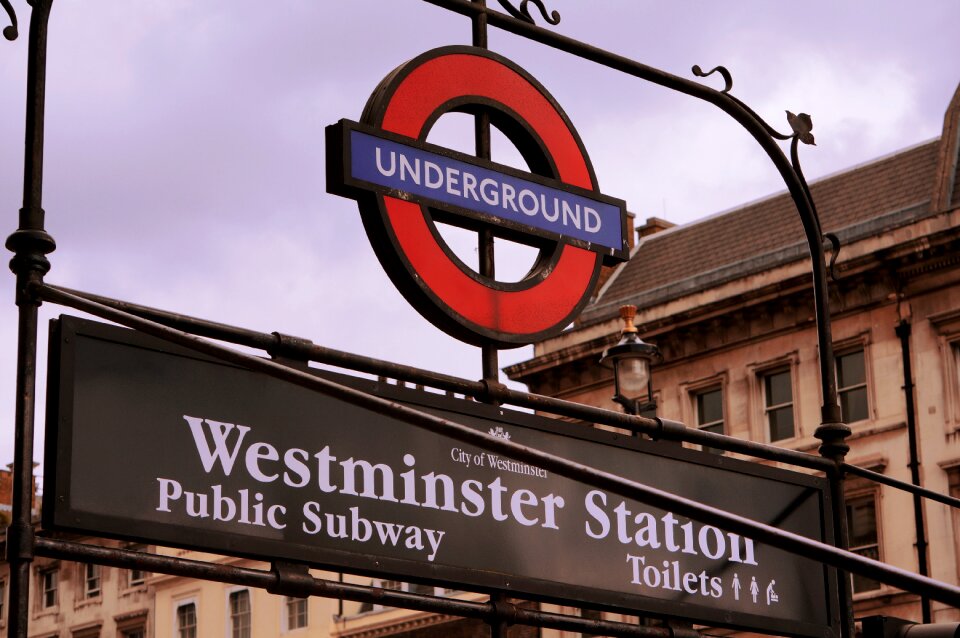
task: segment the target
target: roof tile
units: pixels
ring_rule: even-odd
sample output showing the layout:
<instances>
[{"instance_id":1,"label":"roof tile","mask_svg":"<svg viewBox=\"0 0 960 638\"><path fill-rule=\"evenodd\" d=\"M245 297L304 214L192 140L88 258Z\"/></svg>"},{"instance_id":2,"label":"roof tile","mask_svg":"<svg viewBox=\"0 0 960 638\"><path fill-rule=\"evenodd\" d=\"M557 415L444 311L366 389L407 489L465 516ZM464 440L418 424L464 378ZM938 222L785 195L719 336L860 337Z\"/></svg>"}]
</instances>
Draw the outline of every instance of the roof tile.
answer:
<instances>
[{"instance_id":1,"label":"roof tile","mask_svg":"<svg viewBox=\"0 0 960 638\"><path fill-rule=\"evenodd\" d=\"M600 306L609 307L629 302L629 297L798 243L804 240L802 225L789 193L782 194L696 222L651 235L644 239L634 256L615 277L601 297L587 308L585 315L596 314ZM825 232L833 232L887 213L903 209L929 201L931 185L936 166L939 139L815 182L809 186Z\"/></svg>"}]
</instances>

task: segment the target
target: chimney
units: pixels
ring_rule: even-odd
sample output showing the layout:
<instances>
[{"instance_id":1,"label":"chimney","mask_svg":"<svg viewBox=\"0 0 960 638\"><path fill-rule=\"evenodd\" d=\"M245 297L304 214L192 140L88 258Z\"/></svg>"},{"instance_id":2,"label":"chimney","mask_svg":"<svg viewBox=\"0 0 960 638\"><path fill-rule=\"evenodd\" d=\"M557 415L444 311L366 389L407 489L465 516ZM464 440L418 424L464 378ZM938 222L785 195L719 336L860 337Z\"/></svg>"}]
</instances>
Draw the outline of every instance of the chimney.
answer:
<instances>
[{"instance_id":1,"label":"chimney","mask_svg":"<svg viewBox=\"0 0 960 638\"><path fill-rule=\"evenodd\" d=\"M636 228L636 232L638 240L653 234L666 230L677 225L664 219L656 217L649 217L644 225Z\"/></svg>"}]
</instances>

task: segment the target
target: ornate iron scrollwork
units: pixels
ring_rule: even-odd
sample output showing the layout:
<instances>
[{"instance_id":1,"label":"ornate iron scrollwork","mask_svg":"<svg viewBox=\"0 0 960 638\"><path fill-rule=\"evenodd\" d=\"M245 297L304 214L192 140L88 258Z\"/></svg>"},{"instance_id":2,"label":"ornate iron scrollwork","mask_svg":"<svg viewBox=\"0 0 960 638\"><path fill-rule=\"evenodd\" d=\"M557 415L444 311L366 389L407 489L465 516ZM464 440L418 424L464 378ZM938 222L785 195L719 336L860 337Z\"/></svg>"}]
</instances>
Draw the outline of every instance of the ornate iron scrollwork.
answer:
<instances>
[{"instance_id":1,"label":"ornate iron scrollwork","mask_svg":"<svg viewBox=\"0 0 960 638\"><path fill-rule=\"evenodd\" d=\"M523 0L520 4L519 9L511 4L510 0L498 0L499 4L513 17L531 24L535 24L535 21L528 8L528 4L532 3L536 6L544 20L551 25L557 25L561 18L559 12L555 10L548 13L543 0Z\"/></svg>"},{"instance_id":2,"label":"ornate iron scrollwork","mask_svg":"<svg viewBox=\"0 0 960 638\"><path fill-rule=\"evenodd\" d=\"M9 0L0 0L0 4L8 14L11 24L2 30L3 36L9 41L14 41L18 36L18 23L16 14Z\"/></svg>"},{"instance_id":3,"label":"ornate iron scrollwork","mask_svg":"<svg viewBox=\"0 0 960 638\"><path fill-rule=\"evenodd\" d=\"M715 67L708 72L704 72L699 65L694 65L692 68L692 72L698 77L707 77L716 72L722 76L725 82L725 87L721 91L721 93L729 93L733 86L733 80L729 70L722 66Z\"/></svg>"},{"instance_id":4,"label":"ornate iron scrollwork","mask_svg":"<svg viewBox=\"0 0 960 638\"><path fill-rule=\"evenodd\" d=\"M824 240L830 244L830 252L829 271L832 281L839 283L840 277L835 267L842 245L838 236L833 233L827 233L823 235Z\"/></svg>"},{"instance_id":5,"label":"ornate iron scrollwork","mask_svg":"<svg viewBox=\"0 0 960 638\"><path fill-rule=\"evenodd\" d=\"M814 138L811 132L812 128L812 120L809 114L803 113L796 115L787 110L787 120L800 142L811 145L815 145Z\"/></svg>"},{"instance_id":6,"label":"ornate iron scrollwork","mask_svg":"<svg viewBox=\"0 0 960 638\"><path fill-rule=\"evenodd\" d=\"M835 266L841 247L841 242L835 234L822 232L821 223L807 182L801 168L798 150L799 143L815 145L815 140L812 131L813 126L811 116L806 113L795 114L788 110L786 111L787 121L792 130L792 134L785 134L778 131L771 126L746 104L730 93L733 86L732 74L724 66L718 66L705 73L699 65L694 65L691 70L696 77L707 77L715 73L720 74L724 80L725 86L720 92L736 103L756 120L772 138L783 141L791 140L790 159L792 167L809 202L817 234L822 241L830 245L830 259L828 268L831 278L835 281L840 281Z\"/></svg>"}]
</instances>

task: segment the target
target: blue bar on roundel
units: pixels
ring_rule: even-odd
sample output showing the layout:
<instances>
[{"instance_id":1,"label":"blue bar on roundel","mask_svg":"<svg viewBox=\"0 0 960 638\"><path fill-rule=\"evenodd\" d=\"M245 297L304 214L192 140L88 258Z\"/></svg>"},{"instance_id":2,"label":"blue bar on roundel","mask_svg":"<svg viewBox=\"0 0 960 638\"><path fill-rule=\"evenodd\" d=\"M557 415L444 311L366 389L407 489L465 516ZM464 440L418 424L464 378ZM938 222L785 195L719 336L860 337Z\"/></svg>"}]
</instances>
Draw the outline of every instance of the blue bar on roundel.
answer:
<instances>
[{"instance_id":1,"label":"blue bar on roundel","mask_svg":"<svg viewBox=\"0 0 960 638\"><path fill-rule=\"evenodd\" d=\"M623 249L621 211L619 207L558 188L542 184L352 129L350 135L351 177L387 189L393 189L435 203L443 204L512 222L511 227L524 226L576 239L617 251Z\"/></svg>"}]
</instances>

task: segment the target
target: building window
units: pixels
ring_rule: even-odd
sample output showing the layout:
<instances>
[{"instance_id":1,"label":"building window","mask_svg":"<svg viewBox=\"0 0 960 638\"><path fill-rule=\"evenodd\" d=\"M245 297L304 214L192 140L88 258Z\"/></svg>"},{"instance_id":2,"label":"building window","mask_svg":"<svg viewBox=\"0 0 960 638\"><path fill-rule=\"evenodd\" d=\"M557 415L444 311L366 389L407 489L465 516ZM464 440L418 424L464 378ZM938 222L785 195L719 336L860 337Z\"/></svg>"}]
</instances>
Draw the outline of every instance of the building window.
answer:
<instances>
[{"instance_id":1,"label":"building window","mask_svg":"<svg viewBox=\"0 0 960 638\"><path fill-rule=\"evenodd\" d=\"M762 374L765 418L769 440L773 442L793 438L795 434L793 400L790 368Z\"/></svg>"},{"instance_id":2,"label":"building window","mask_svg":"<svg viewBox=\"0 0 960 638\"><path fill-rule=\"evenodd\" d=\"M58 593L59 571L56 567L52 569L46 569L39 572L40 594L40 605L42 609L48 609L55 608L58 604Z\"/></svg>"},{"instance_id":3,"label":"building window","mask_svg":"<svg viewBox=\"0 0 960 638\"><path fill-rule=\"evenodd\" d=\"M142 625L136 627L120 630L120 638L145 638L146 634L145 629Z\"/></svg>"},{"instance_id":4,"label":"building window","mask_svg":"<svg viewBox=\"0 0 960 638\"><path fill-rule=\"evenodd\" d=\"M149 573L139 568L134 568L127 571L127 587L137 587L144 584ZM126 548L131 551L146 552L148 546L140 544L131 544Z\"/></svg>"},{"instance_id":5,"label":"building window","mask_svg":"<svg viewBox=\"0 0 960 638\"><path fill-rule=\"evenodd\" d=\"M646 404L639 406L639 416L654 419L659 415L657 413L659 398L656 392L653 396Z\"/></svg>"},{"instance_id":6,"label":"building window","mask_svg":"<svg viewBox=\"0 0 960 638\"><path fill-rule=\"evenodd\" d=\"M956 374L959 369L960 371L960 341L952 341L950 345L953 363L953 384L952 393L954 397L960 394L960 375Z\"/></svg>"},{"instance_id":7,"label":"building window","mask_svg":"<svg viewBox=\"0 0 960 638\"><path fill-rule=\"evenodd\" d=\"M960 460L956 460L941 465L948 475L949 495L955 498L960 498ZM960 547L960 508L950 507L955 542L956 546ZM960 552L956 554L957 568L960 571Z\"/></svg>"},{"instance_id":8,"label":"building window","mask_svg":"<svg viewBox=\"0 0 960 638\"><path fill-rule=\"evenodd\" d=\"M5 620L6 604L6 580L0 580L0 624Z\"/></svg>"},{"instance_id":9,"label":"building window","mask_svg":"<svg viewBox=\"0 0 960 638\"><path fill-rule=\"evenodd\" d=\"M197 615L196 604L192 602L180 604L177 608L176 612L177 634L177 638L197 638Z\"/></svg>"},{"instance_id":10,"label":"building window","mask_svg":"<svg viewBox=\"0 0 960 638\"><path fill-rule=\"evenodd\" d=\"M847 524L849 539L850 551L876 560L880 559L876 512L876 504L875 495L871 495L848 499L846 506ZM877 580L851 573L853 594L880 589L881 585Z\"/></svg>"},{"instance_id":11,"label":"building window","mask_svg":"<svg viewBox=\"0 0 960 638\"><path fill-rule=\"evenodd\" d=\"M702 430L720 434L724 434L723 397L722 387L715 387L705 390L699 391L694 394L697 427ZM722 451L704 447L705 452L722 453Z\"/></svg>"},{"instance_id":12,"label":"building window","mask_svg":"<svg viewBox=\"0 0 960 638\"><path fill-rule=\"evenodd\" d=\"M135 587L143 585L145 582L148 572L138 569L131 569L128 574L128 587Z\"/></svg>"},{"instance_id":13,"label":"building window","mask_svg":"<svg viewBox=\"0 0 960 638\"><path fill-rule=\"evenodd\" d=\"M230 620L231 628L231 638L251 638L251 618L250 595L249 590L241 590L229 593Z\"/></svg>"},{"instance_id":14,"label":"building window","mask_svg":"<svg viewBox=\"0 0 960 638\"><path fill-rule=\"evenodd\" d=\"M306 627L308 623L308 599L302 598L286 597L285 601L286 611L286 628L288 631Z\"/></svg>"},{"instance_id":15,"label":"building window","mask_svg":"<svg viewBox=\"0 0 960 638\"><path fill-rule=\"evenodd\" d=\"M101 593L101 566L94 564L84 564L81 566L83 581L83 598L87 599L98 598Z\"/></svg>"},{"instance_id":16,"label":"building window","mask_svg":"<svg viewBox=\"0 0 960 638\"><path fill-rule=\"evenodd\" d=\"M844 423L851 423L867 419L869 415L868 408L865 359L863 348L838 355L836 359L838 389L842 418Z\"/></svg>"}]
</instances>

